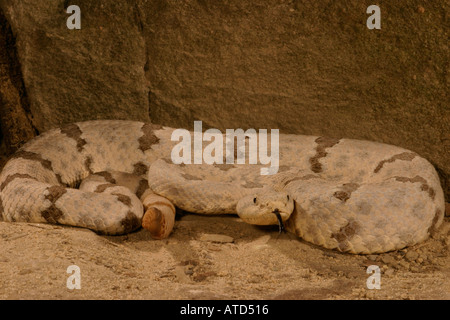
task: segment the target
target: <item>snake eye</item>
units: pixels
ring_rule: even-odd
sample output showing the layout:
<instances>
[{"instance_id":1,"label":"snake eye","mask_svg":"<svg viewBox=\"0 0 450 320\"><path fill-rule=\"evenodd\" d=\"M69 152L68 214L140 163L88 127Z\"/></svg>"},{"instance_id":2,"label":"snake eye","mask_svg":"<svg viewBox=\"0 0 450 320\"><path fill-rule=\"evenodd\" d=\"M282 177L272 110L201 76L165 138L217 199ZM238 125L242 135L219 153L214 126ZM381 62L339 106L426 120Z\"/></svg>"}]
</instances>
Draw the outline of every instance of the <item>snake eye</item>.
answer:
<instances>
[{"instance_id":1,"label":"snake eye","mask_svg":"<svg viewBox=\"0 0 450 320\"><path fill-rule=\"evenodd\" d=\"M255 198L257 197L253 198L253 203L256 204L256 202L257 198Z\"/></svg>"},{"instance_id":2,"label":"snake eye","mask_svg":"<svg viewBox=\"0 0 450 320\"><path fill-rule=\"evenodd\" d=\"M290 197L289 199L289 195L287 195L287 199L289 202Z\"/></svg>"}]
</instances>

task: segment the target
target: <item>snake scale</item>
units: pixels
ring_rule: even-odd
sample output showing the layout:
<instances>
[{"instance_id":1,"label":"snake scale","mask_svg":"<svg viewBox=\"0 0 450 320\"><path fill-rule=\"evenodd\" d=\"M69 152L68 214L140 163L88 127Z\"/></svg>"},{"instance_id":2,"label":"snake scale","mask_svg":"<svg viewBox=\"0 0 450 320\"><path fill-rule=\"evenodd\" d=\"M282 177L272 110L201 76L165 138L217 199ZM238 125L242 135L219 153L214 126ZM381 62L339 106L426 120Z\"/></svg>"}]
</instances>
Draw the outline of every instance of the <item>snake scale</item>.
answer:
<instances>
[{"instance_id":1,"label":"snake scale","mask_svg":"<svg viewBox=\"0 0 450 320\"><path fill-rule=\"evenodd\" d=\"M175 206L187 211L201 214L238 213L245 222L256 224L283 224L286 229L307 241L326 248L353 253L379 253L399 249L425 240L443 221L445 201L436 170L428 161L411 151L395 146L369 141L284 134L279 135L279 171L273 175L260 175L261 164L173 164L170 157L175 142L171 140L172 128L142 122L119 120L96 120L70 124L44 133L28 142L11 157L0 174L0 218L5 221L51 223L88 228L102 234L122 234L131 232L148 223L158 238L166 237L172 228ZM145 223L145 210L152 210L153 216Z\"/></svg>"}]
</instances>

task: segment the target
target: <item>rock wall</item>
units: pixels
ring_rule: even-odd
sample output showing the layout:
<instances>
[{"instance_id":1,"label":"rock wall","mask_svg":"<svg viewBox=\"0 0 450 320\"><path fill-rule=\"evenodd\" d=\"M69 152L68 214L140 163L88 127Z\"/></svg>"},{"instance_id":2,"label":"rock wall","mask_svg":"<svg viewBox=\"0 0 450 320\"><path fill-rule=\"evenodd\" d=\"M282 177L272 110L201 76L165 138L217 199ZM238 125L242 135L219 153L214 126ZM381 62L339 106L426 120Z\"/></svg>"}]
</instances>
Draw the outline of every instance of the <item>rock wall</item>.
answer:
<instances>
[{"instance_id":1,"label":"rock wall","mask_svg":"<svg viewBox=\"0 0 450 320\"><path fill-rule=\"evenodd\" d=\"M18 61L16 46L11 27L0 9L0 132L0 169L5 159L3 153L10 154L16 150L26 141L34 137L36 133L33 127L30 119L31 115L30 111L23 79Z\"/></svg>"},{"instance_id":2,"label":"rock wall","mask_svg":"<svg viewBox=\"0 0 450 320\"><path fill-rule=\"evenodd\" d=\"M250 1L164 0L140 1L86 0L68 1L0 0L0 8L10 24L15 40L33 126L40 132L66 122L102 118L151 120L156 123L192 129L194 120L203 120L204 127L227 128L278 128L283 132L366 139L398 145L412 150L429 159L439 171L448 200L450 196L450 108L448 104L448 5L440 1L377 2L381 9L381 30L368 30L366 9L373 1L334 1L282 0ZM65 26L68 15L65 10L72 3L81 8L81 30L70 30Z\"/></svg>"},{"instance_id":3,"label":"rock wall","mask_svg":"<svg viewBox=\"0 0 450 320\"><path fill-rule=\"evenodd\" d=\"M148 119L147 87L144 76L145 52L144 40L136 20L136 6L130 5L131 1L76 1L82 10L82 28L78 30L69 30L65 24L69 15L66 10L71 1L13 1L3 0L0 6L11 25L16 39L18 54L35 127L41 132L66 122L101 118Z\"/></svg>"}]
</instances>

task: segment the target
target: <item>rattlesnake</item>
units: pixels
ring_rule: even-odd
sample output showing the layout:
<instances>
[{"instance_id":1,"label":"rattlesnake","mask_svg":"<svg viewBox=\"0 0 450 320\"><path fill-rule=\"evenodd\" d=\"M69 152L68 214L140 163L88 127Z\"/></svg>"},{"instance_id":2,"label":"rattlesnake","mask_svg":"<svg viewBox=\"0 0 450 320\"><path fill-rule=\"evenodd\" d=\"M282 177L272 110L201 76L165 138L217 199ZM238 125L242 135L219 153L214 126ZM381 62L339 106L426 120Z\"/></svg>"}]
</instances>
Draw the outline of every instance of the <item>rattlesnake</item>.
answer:
<instances>
[{"instance_id":1,"label":"rattlesnake","mask_svg":"<svg viewBox=\"0 0 450 320\"><path fill-rule=\"evenodd\" d=\"M410 246L426 239L443 221L445 201L437 173L429 162L415 153L395 146L368 141L287 134L279 134L279 173L272 175L260 175L262 165L238 164L212 164L174 165L169 157L176 142L171 141L172 128L142 122L113 120L98 120L75 123L46 132L26 143L5 165L0 175L0 217L5 221L54 223L89 228L101 234L124 234L140 228L145 209L154 211L149 223L157 238L166 237L172 228L173 218L164 217L163 212L174 212L176 206L184 210L202 214L235 213L238 209L244 221L256 224L284 224L287 230L310 242L323 247L351 253L379 253Z\"/></svg>"}]
</instances>

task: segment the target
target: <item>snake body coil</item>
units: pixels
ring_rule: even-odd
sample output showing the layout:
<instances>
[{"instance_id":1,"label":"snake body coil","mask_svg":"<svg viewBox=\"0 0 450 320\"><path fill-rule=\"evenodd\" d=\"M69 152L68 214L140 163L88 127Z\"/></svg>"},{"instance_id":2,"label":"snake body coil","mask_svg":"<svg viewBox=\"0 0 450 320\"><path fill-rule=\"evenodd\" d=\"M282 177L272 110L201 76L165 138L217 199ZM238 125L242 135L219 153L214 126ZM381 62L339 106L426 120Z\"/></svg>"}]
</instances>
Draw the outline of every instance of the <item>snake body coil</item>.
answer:
<instances>
[{"instance_id":1,"label":"snake body coil","mask_svg":"<svg viewBox=\"0 0 450 320\"><path fill-rule=\"evenodd\" d=\"M274 214L263 215L263 211L281 212L288 230L310 242L328 248L350 253L378 253L402 248L424 240L443 222L444 208L444 197L437 173L429 162L415 153L398 147L374 142L346 139L328 139L321 137L294 135L280 135L280 166L277 175L260 176L260 165L217 164L213 165L173 165L170 160L171 151L175 144L170 137L174 129L141 122L112 120L101 120L75 123L46 132L27 143L8 161L0 175L0 217L6 221L54 223L88 228L103 234L124 234L141 227L144 211L155 203L154 212L156 216L145 223L153 223L165 215L163 207L174 211L172 203L182 209L202 214L235 213L238 208L247 222L259 224L278 222ZM165 237L172 227L164 222L163 232L155 237ZM122 179L120 175L131 175Z\"/></svg>"}]
</instances>

